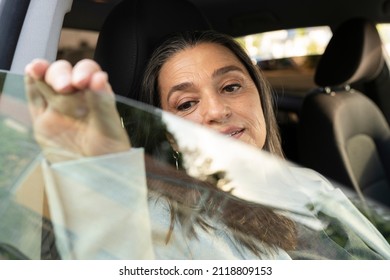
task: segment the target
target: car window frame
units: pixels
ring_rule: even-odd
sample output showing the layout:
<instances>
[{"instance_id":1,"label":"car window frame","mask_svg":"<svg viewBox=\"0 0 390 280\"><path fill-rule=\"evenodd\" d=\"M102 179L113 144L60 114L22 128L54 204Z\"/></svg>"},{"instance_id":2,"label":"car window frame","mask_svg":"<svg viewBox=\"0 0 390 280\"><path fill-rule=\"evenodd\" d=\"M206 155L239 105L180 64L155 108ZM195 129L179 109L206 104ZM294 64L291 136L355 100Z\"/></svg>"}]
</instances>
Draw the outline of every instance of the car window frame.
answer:
<instances>
[{"instance_id":1,"label":"car window frame","mask_svg":"<svg viewBox=\"0 0 390 280\"><path fill-rule=\"evenodd\" d=\"M24 20L25 20L29 4L31 0L3 0L0 4L0 49L2 54L0 57L0 69L10 70L15 52L16 47L20 36Z\"/></svg>"},{"instance_id":2,"label":"car window frame","mask_svg":"<svg viewBox=\"0 0 390 280\"><path fill-rule=\"evenodd\" d=\"M60 33L63 23L65 14L71 10L73 0L30 0L19 35L17 38L17 42L14 48L12 58L8 58L11 62L10 67L0 67L0 69L7 70L19 74L23 74L25 66L35 58L42 58L53 62L56 58ZM11 0L1 0L10 2L13 6L15 1ZM13 27L13 19L10 23L11 27ZM5 4L2 4L5 11Z\"/></svg>"}]
</instances>

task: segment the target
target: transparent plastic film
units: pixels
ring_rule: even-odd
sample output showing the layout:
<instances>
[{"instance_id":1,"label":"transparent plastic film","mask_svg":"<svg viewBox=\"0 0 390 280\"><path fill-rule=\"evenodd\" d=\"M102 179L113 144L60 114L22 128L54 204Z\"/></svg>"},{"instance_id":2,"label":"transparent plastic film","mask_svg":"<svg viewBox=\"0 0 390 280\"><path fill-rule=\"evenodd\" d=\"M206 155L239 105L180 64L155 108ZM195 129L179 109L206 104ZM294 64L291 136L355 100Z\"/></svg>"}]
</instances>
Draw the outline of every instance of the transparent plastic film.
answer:
<instances>
[{"instance_id":1,"label":"transparent plastic film","mask_svg":"<svg viewBox=\"0 0 390 280\"><path fill-rule=\"evenodd\" d=\"M26 84L22 76L1 74L0 114L2 134L0 149L2 163L0 181L0 258L57 259L390 259L390 246L385 237L388 231L379 231L361 211L355 201L317 172L298 166L278 157L153 107L102 92L79 92L74 96L56 96L46 85ZM382 211L380 215L388 215L388 210L377 205Z\"/></svg>"}]
</instances>

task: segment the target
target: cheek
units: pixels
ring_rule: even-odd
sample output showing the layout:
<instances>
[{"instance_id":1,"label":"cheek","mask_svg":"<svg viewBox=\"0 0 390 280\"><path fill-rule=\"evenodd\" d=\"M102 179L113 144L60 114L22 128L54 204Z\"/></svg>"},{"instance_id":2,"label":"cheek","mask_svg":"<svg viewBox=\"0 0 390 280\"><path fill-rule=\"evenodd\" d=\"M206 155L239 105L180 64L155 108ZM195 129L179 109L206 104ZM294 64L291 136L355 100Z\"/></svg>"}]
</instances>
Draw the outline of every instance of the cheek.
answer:
<instances>
[{"instance_id":1,"label":"cheek","mask_svg":"<svg viewBox=\"0 0 390 280\"><path fill-rule=\"evenodd\" d=\"M253 111L249 114L247 115L247 119L250 120L251 124L255 129L254 133L255 132L257 136L266 134L266 129L265 120L261 107L259 108L252 108Z\"/></svg>"},{"instance_id":2,"label":"cheek","mask_svg":"<svg viewBox=\"0 0 390 280\"><path fill-rule=\"evenodd\" d=\"M187 115L181 116L183 118L190 121L201 124L203 123L203 119L198 110L194 110L194 111Z\"/></svg>"},{"instance_id":3,"label":"cheek","mask_svg":"<svg viewBox=\"0 0 390 280\"><path fill-rule=\"evenodd\" d=\"M254 145L262 149L264 146L267 135L265 120L262 114L258 114L252 118L253 123L252 124L252 136L254 141Z\"/></svg>"},{"instance_id":4,"label":"cheek","mask_svg":"<svg viewBox=\"0 0 390 280\"><path fill-rule=\"evenodd\" d=\"M247 119L257 123L259 122L263 124L264 120L263 112L260 99L258 95L252 94L251 98L247 98L243 99L237 107L237 108L241 113L241 114L246 116Z\"/></svg>"},{"instance_id":5,"label":"cheek","mask_svg":"<svg viewBox=\"0 0 390 280\"><path fill-rule=\"evenodd\" d=\"M263 148L267 134L266 129L266 124L262 108L261 103L259 98L252 98L249 103L245 106L246 110L243 110L242 113L243 118L247 120L250 130L251 136L255 142L255 145L259 147L259 148Z\"/></svg>"}]
</instances>

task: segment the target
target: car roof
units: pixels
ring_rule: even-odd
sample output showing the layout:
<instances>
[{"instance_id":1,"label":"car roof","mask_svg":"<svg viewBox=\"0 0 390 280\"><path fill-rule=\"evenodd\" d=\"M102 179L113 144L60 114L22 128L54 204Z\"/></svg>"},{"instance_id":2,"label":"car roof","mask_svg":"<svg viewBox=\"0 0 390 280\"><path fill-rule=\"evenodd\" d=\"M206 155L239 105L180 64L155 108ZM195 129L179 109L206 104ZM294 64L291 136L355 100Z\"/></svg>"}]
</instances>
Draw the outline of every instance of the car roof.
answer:
<instances>
[{"instance_id":1,"label":"car roof","mask_svg":"<svg viewBox=\"0 0 390 280\"><path fill-rule=\"evenodd\" d=\"M207 17L214 29L229 34L236 36L246 35L252 33L283 29L311 26L316 26L327 25L333 27L350 18L363 16L376 22L390 22L390 1L386 0L318 0L314 1L308 0L301 0L297 1L287 0L275 0L271 1L265 0L189 0ZM80 29L99 30L106 16L111 10L120 0L74 0L72 10L65 16L64 27Z\"/></svg>"}]
</instances>

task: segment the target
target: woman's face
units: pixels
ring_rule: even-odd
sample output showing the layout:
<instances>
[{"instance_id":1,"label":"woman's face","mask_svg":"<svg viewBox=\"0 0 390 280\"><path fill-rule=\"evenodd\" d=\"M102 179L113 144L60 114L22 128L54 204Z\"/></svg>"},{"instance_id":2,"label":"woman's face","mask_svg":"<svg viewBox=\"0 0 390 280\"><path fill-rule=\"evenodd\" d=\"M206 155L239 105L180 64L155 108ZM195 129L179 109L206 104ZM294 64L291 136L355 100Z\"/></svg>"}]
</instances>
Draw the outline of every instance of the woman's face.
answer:
<instances>
[{"instance_id":1,"label":"woman's face","mask_svg":"<svg viewBox=\"0 0 390 280\"><path fill-rule=\"evenodd\" d=\"M266 127L259 94L253 81L244 66L230 50L217 44L209 43L203 43L179 52L170 58L163 66L158 79L162 109L215 130L230 137L235 138L260 148L264 146L266 135Z\"/></svg>"}]
</instances>

